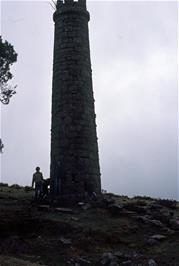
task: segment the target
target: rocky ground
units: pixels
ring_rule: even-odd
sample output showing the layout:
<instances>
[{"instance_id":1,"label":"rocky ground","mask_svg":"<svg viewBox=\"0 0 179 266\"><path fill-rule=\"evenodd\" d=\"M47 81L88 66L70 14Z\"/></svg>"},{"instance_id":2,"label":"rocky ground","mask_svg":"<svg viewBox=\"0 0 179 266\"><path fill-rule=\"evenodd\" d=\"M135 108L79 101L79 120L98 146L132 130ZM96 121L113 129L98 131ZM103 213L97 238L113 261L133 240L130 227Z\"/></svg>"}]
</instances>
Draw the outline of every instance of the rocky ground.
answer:
<instances>
[{"instance_id":1,"label":"rocky ground","mask_svg":"<svg viewBox=\"0 0 179 266\"><path fill-rule=\"evenodd\" d=\"M45 203L37 204L32 203L33 191L23 188L17 186L9 187L0 186L0 265L5 266L14 266L18 265L31 266L43 265L50 266L85 266L89 265L94 266L115 266L119 265L144 266L179 266L179 205L174 201L154 199L145 197L136 197L131 199L124 196L118 196L111 194L104 194L104 199L98 202L82 203L70 208L65 208L51 207Z\"/></svg>"}]
</instances>

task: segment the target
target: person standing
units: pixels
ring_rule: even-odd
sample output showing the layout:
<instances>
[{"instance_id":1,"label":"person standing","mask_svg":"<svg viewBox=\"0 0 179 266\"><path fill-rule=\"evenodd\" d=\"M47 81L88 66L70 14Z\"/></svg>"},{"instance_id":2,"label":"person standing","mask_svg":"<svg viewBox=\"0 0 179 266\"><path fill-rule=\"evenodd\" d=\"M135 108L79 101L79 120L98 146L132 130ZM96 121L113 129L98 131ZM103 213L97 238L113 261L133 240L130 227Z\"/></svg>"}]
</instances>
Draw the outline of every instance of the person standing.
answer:
<instances>
[{"instance_id":1,"label":"person standing","mask_svg":"<svg viewBox=\"0 0 179 266\"><path fill-rule=\"evenodd\" d=\"M41 193L42 195L43 183L43 175L40 171L40 167L36 167L36 171L33 175L32 182L32 187L33 189L35 183L35 200L36 200L40 199Z\"/></svg>"}]
</instances>

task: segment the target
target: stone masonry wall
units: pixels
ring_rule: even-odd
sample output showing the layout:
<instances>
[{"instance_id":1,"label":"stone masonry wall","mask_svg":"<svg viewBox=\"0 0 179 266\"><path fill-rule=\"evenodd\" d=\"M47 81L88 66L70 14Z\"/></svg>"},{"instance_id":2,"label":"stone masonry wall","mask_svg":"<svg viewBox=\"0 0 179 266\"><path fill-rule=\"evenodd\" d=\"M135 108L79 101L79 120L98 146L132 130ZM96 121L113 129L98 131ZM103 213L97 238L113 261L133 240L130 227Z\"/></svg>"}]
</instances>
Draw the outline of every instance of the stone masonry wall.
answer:
<instances>
[{"instance_id":1,"label":"stone masonry wall","mask_svg":"<svg viewBox=\"0 0 179 266\"><path fill-rule=\"evenodd\" d=\"M86 8L86 4L84 0L74 1L67 0L64 2L58 0L57 5L57 9L54 14L55 30L54 52L53 75L52 106L51 148L51 179L52 177L51 190L52 194L58 196L79 195L84 196L85 190L94 191L99 194L101 192L100 171L99 167L98 146L97 142L93 92L89 43L88 23L89 19L89 14Z\"/></svg>"}]
</instances>

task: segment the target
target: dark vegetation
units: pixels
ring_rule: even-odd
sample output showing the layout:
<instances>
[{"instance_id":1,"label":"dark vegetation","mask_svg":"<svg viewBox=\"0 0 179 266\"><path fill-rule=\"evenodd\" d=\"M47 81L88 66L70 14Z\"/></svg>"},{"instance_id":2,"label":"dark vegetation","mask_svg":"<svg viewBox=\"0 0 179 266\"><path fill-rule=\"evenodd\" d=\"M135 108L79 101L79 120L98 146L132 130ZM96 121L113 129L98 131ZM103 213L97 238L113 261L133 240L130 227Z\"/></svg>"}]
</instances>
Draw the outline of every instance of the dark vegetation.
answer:
<instances>
[{"instance_id":1,"label":"dark vegetation","mask_svg":"<svg viewBox=\"0 0 179 266\"><path fill-rule=\"evenodd\" d=\"M15 51L13 46L7 41L3 41L1 35L0 37L0 101L4 104L8 104L13 94L15 94L15 87L12 86L8 84L9 80L11 80L13 77L12 73L10 72L10 68L14 62L15 63L17 60L17 54Z\"/></svg>"},{"instance_id":2,"label":"dark vegetation","mask_svg":"<svg viewBox=\"0 0 179 266\"><path fill-rule=\"evenodd\" d=\"M13 66L11 65L17 61L17 54L14 49L14 48L9 42L5 41L2 40L2 36L0 36L0 102L4 104L8 104L10 100L10 99L16 92L15 90L16 86L13 87L13 86L8 83L13 77L12 73L10 71L10 67ZM0 153L2 153L4 146L3 142L2 141L0 137Z\"/></svg>"},{"instance_id":3,"label":"dark vegetation","mask_svg":"<svg viewBox=\"0 0 179 266\"><path fill-rule=\"evenodd\" d=\"M107 265L115 266L119 265L146 266L144 265L179 266L179 255L178 251L179 241L179 214L178 203L174 201L148 198L142 197L129 198L125 196L119 196L111 194L104 194L100 201L84 203L68 208L57 208L57 206L49 206L46 202L37 204L32 201L34 193L30 187L21 187L15 184L10 187L6 184L0 183L0 190L0 265L31 265L66 266L70 265L79 266L90 265L94 266Z\"/></svg>"}]
</instances>

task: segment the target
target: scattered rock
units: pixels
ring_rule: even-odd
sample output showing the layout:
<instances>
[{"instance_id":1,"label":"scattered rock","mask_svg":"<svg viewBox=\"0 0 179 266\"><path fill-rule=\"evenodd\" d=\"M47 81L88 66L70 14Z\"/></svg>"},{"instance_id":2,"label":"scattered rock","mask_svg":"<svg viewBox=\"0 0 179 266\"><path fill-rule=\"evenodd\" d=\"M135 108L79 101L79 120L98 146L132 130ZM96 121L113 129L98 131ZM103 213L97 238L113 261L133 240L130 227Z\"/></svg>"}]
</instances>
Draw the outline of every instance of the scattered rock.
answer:
<instances>
[{"instance_id":1,"label":"scattered rock","mask_svg":"<svg viewBox=\"0 0 179 266\"><path fill-rule=\"evenodd\" d=\"M110 262L109 266L118 266L120 265L116 262L112 261L113 262Z\"/></svg>"},{"instance_id":2,"label":"scattered rock","mask_svg":"<svg viewBox=\"0 0 179 266\"><path fill-rule=\"evenodd\" d=\"M60 242L65 245L71 245L72 243L71 239L67 239L63 237L60 237Z\"/></svg>"},{"instance_id":3,"label":"scattered rock","mask_svg":"<svg viewBox=\"0 0 179 266\"><path fill-rule=\"evenodd\" d=\"M117 263L117 259L115 255L114 255L110 252L105 252L107 253L103 253L101 261L101 264L104 265L117 266L119 264L115 265L117 264L114 265L114 263ZM113 265L112 264L113 262Z\"/></svg>"},{"instance_id":4,"label":"scattered rock","mask_svg":"<svg viewBox=\"0 0 179 266\"><path fill-rule=\"evenodd\" d=\"M83 258L79 258L78 261L79 261L81 266L84 266L89 265L92 263L88 260Z\"/></svg>"},{"instance_id":5,"label":"scattered rock","mask_svg":"<svg viewBox=\"0 0 179 266\"><path fill-rule=\"evenodd\" d=\"M91 261L90 261L87 259L83 257L79 257L75 258L71 258L68 262L67 261L68 265L73 266L85 266L92 265Z\"/></svg>"},{"instance_id":6,"label":"scattered rock","mask_svg":"<svg viewBox=\"0 0 179 266\"><path fill-rule=\"evenodd\" d=\"M169 224L170 228L177 231L179 230L179 221L174 219L170 219Z\"/></svg>"},{"instance_id":7,"label":"scattered rock","mask_svg":"<svg viewBox=\"0 0 179 266\"><path fill-rule=\"evenodd\" d=\"M79 218L75 217L73 217L72 215L71 220L75 221L79 221Z\"/></svg>"},{"instance_id":8,"label":"scattered rock","mask_svg":"<svg viewBox=\"0 0 179 266\"><path fill-rule=\"evenodd\" d=\"M171 229L167 228L166 233L168 235L174 235L175 233L175 231Z\"/></svg>"},{"instance_id":9,"label":"scattered rock","mask_svg":"<svg viewBox=\"0 0 179 266\"><path fill-rule=\"evenodd\" d=\"M159 199L158 202L159 205L172 209L176 209L177 205L177 201L175 200L163 199Z\"/></svg>"},{"instance_id":10,"label":"scattered rock","mask_svg":"<svg viewBox=\"0 0 179 266\"><path fill-rule=\"evenodd\" d=\"M72 209L68 208L63 208L57 207L56 209L55 207L55 211L65 213L71 213L74 211Z\"/></svg>"},{"instance_id":11,"label":"scattered rock","mask_svg":"<svg viewBox=\"0 0 179 266\"><path fill-rule=\"evenodd\" d=\"M1 253L2 251L5 255L7 251L9 252L18 253L22 253L27 252L28 248L29 248L25 241L18 236L16 235L12 235L14 236L10 236L4 239L3 241L0 245ZM8 246L8 251L7 249Z\"/></svg>"},{"instance_id":12,"label":"scattered rock","mask_svg":"<svg viewBox=\"0 0 179 266\"><path fill-rule=\"evenodd\" d=\"M109 207L108 206L115 203L114 199L110 198L104 198L103 201L105 207Z\"/></svg>"},{"instance_id":13,"label":"scattered rock","mask_svg":"<svg viewBox=\"0 0 179 266\"><path fill-rule=\"evenodd\" d=\"M172 216L172 212L167 211L162 209L163 210L155 210L151 212L150 210L150 215L152 215L153 219L159 220L161 222L165 224L169 224L168 223Z\"/></svg>"},{"instance_id":14,"label":"scattered rock","mask_svg":"<svg viewBox=\"0 0 179 266\"><path fill-rule=\"evenodd\" d=\"M78 202L79 207L80 206L82 206L86 203L82 202Z\"/></svg>"},{"instance_id":15,"label":"scattered rock","mask_svg":"<svg viewBox=\"0 0 179 266\"><path fill-rule=\"evenodd\" d=\"M154 239L149 238L146 243L147 245L152 246L159 244L159 241L158 241Z\"/></svg>"},{"instance_id":16,"label":"scattered rock","mask_svg":"<svg viewBox=\"0 0 179 266\"><path fill-rule=\"evenodd\" d=\"M39 211L49 211L50 207L49 205L39 205L38 208Z\"/></svg>"},{"instance_id":17,"label":"scattered rock","mask_svg":"<svg viewBox=\"0 0 179 266\"><path fill-rule=\"evenodd\" d=\"M164 228L165 227L159 220L151 219L151 217L147 215L143 216L137 216L136 219L140 222L142 222L146 224L153 225L160 228Z\"/></svg>"},{"instance_id":18,"label":"scattered rock","mask_svg":"<svg viewBox=\"0 0 179 266\"><path fill-rule=\"evenodd\" d=\"M133 211L139 214L146 214L148 209L148 207L146 206L140 206L135 203L137 202L131 202L126 204L125 203L124 208L130 211Z\"/></svg>"},{"instance_id":19,"label":"scattered rock","mask_svg":"<svg viewBox=\"0 0 179 266\"><path fill-rule=\"evenodd\" d=\"M11 255L12 256L4 256L0 255L0 265L3 266L28 266L26 265L31 266L48 266L43 264L38 262L39 261L33 262L31 262L31 261L18 258L15 257Z\"/></svg>"},{"instance_id":20,"label":"scattered rock","mask_svg":"<svg viewBox=\"0 0 179 266\"><path fill-rule=\"evenodd\" d=\"M121 263L121 265L125 265L128 266L132 265L132 261L130 260L126 261L125 261Z\"/></svg>"},{"instance_id":21,"label":"scattered rock","mask_svg":"<svg viewBox=\"0 0 179 266\"><path fill-rule=\"evenodd\" d=\"M150 220L150 223L155 226L160 228L164 228L164 225L158 220Z\"/></svg>"},{"instance_id":22,"label":"scattered rock","mask_svg":"<svg viewBox=\"0 0 179 266\"><path fill-rule=\"evenodd\" d=\"M166 236L158 234L154 235L153 236L152 234L151 239L158 240L158 241L166 239Z\"/></svg>"},{"instance_id":23,"label":"scattered rock","mask_svg":"<svg viewBox=\"0 0 179 266\"><path fill-rule=\"evenodd\" d=\"M123 212L119 213L123 216L129 217L136 216L136 212L132 211L123 210Z\"/></svg>"},{"instance_id":24,"label":"scattered rock","mask_svg":"<svg viewBox=\"0 0 179 266\"><path fill-rule=\"evenodd\" d=\"M158 264L154 261L156 260L150 259L148 262L148 266L157 266Z\"/></svg>"},{"instance_id":25,"label":"scattered rock","mask_svg":"<svg viewBox=\"0 0 179 266\"><path fill-rule=\"evenodd\" d=\"M120 259L130 260L134 258L139 258L143 255L137 253L134 251L130 252L116 251L114 252L114 256L115 256Z\"/></svg>"},{"instance_id":26,"label":"scattered rock","mask_svg":"<svg viewBox=\"0 0 179 266\"><path fill-rule=\"evenodd\" d=\"M159 210L160 212L161 208L161 205L160 205L156 203L152 203L149 208L152 210Z\"/></svg>"},{"instance_id":27,"label":"scattered rock","mask_svg":"<svg viewBox=\"0 0 179 266\"><path fill-rule=\"evenodd\" d=\"M117 266L119 262L117 261L121 261L120 264L121 265L133 265L132 263L133 259L138 259L142 257L142 255L137 253L134 251L130 252L120 251L116 251L113 253L111 252L103 253L102 257L101 262L102 265L113 266Z\"/></svg>"},{"instance_id":28,"label":"scattered rock","mask_svg":"<svg viewBox=\"0 0 179 266\"><path fill-rule=\"evenodd\" d=\"M87 210L92 207L91 206L89 203L86 203L86 204L82 206L82 207L83 210Z\"/></svg>"},{"instance_id":29,"label":"scattered rock","mask_svg":"<svg viewBox=\"0 0 179 266\"><path fill-rule=\"evenodd\" d=\"M123 210L123 209L120 205L116 204L113 204L108 207L108 208L110 212L114 215L116 215L120 214Z\"/></svg>"},{"instance_id":30,"label":"scattered rock","mask_svg":"<svg viewBox=\"0 0 179 266\"><path fill-rule=\"evenodd\" d=\"M120 251L115 251L114 254L114 256L117 256L119 258L123 258L124 256L124 252Z\"/></svg>"},{"instance_id":31,"label":"scattered rock","mask_svg":"<svg viewBox=\"0 0 179 266\"><path fill-rule=\"evenodd\" d=\"M86 210L92 207L91 206L89 203L79 202L78 205L84 210Z\"/></svg>"},{"instance_id":32,"label":"scattered rock","mask_svg":"<svg viewBox=\"0 0 179 266\"><path fill-rule=\"evenodd\" d=\"M146 245L147 243L150 247L151 246L159 244L159 242L166 239L166 236L158 234L154 235L153 235L146 241Z\"/></svg>"}]
</instances>

